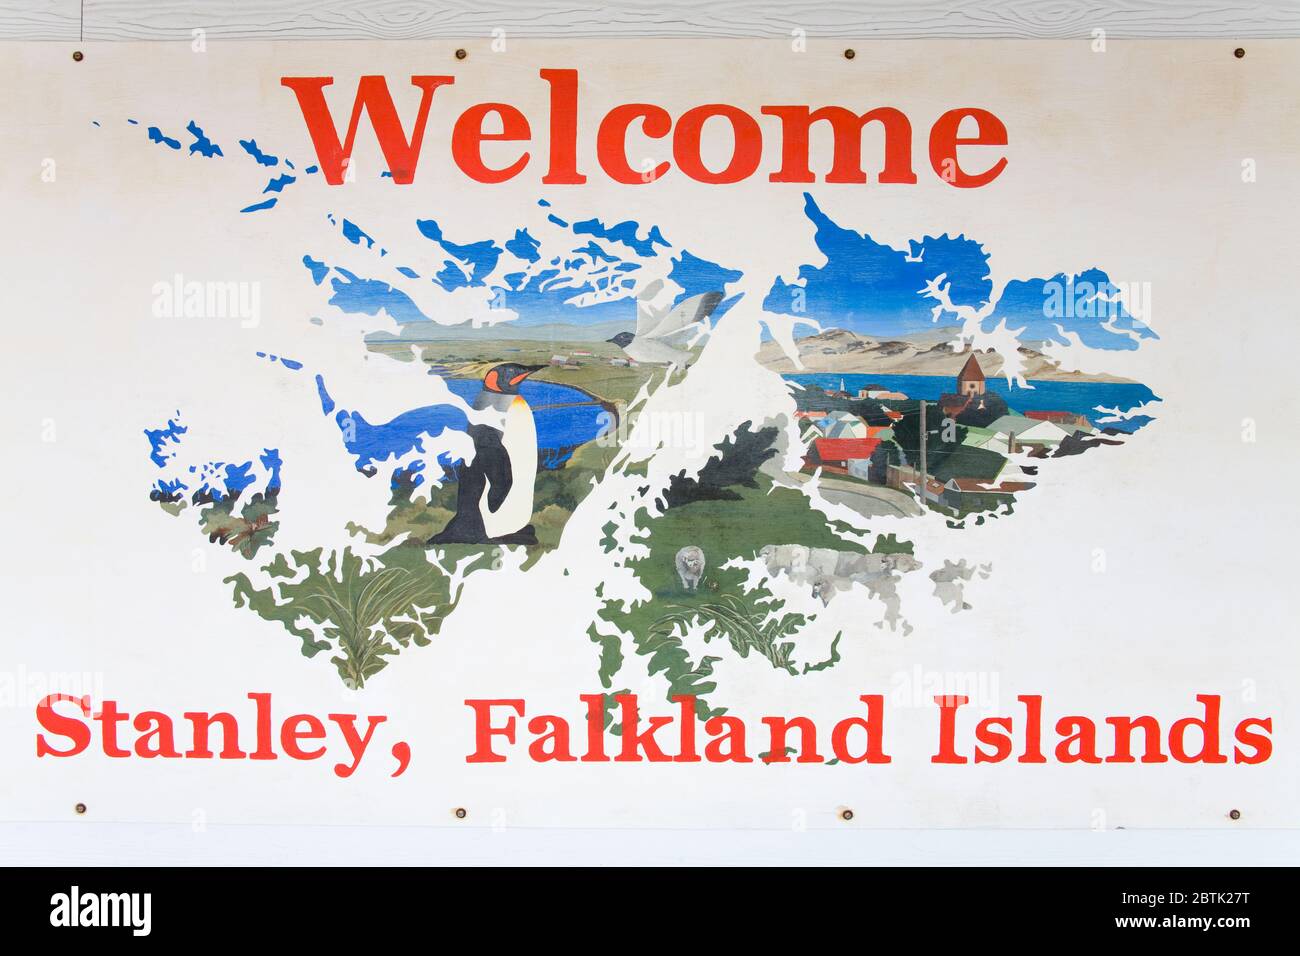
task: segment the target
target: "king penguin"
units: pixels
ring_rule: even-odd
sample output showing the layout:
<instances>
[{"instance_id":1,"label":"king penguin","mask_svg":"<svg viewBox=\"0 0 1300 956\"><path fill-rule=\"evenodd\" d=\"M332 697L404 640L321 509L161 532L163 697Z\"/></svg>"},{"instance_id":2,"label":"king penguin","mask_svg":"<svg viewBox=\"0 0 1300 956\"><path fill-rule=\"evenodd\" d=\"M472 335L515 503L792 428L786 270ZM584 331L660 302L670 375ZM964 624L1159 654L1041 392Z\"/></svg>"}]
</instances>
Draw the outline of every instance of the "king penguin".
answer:
<instances>
[{"instance_id":1,"label":"king penguin","mask_svg":"<svg viewBox=\"0 0 1300 956\"><path fill-rule=\"evenodd\" d=\"M500 417L496 423L471 425L467 431L474 444L474 459L456 465L457 487L456 513L441 532L429 540L428 544L538 543L531 521L538 461L536 427L532 411L519 392L519 385L532 373L546 366L527 366L507 362L491 368L483 378L483 387L472 405L476 411L494 410Z\"/></svg>"}]
</instances>

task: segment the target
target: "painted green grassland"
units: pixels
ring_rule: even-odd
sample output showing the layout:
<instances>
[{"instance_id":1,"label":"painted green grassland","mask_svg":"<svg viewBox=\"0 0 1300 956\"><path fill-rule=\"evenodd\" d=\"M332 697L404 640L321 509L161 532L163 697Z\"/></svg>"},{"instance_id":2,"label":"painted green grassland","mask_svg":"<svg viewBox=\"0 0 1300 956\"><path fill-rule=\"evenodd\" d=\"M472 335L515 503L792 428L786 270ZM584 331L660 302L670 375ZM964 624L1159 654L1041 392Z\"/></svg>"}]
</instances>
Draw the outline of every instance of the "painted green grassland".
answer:
<instances>
[{"instance_id":1,"label":"painted green grassland","mask_svg":"<svg viewBox=\"0 0 1300 956\"><path fill-rule=\"evenodd\" d=\"M605 472L618 450L614 444L593 440L578 447L562 468L539 471L535 482L533 522L539 544L529 548L528 567L544 553L557 547L564 527L573 512ZM398 544L422 549L426 541L443 529L454 514L458 484L453 478L427 489L417 489L409 483L400 483L393 489L386 523L382 529L368 529L356 523L348 523L347 531L373 545Z\"/></svg>"},{"instance_id":2,"label":"painted green grassland","mask_svg":"<svg viewBox=\"0 0 1300 956\"><path fill-rule=\"evenodd\" d=\"M766 578L748 591L744 586L749 574L743 568L722 568L734 558L754 559L765 545L799 544L865 554L868 549L835 535L835 529L799 490L775 486L766 475L756 474L751 485L729 486L735 497L689 501L651 518L643 506L635 516L645 535L635 540L649 549L649 554L626 562L652 597L629 605L622 601L606 600L598 616L630 639L637 655L648 656L650 674L662 673L668 681L667 698L687 694L697 698L697 711L701 719L725 712L706 701L717 685L710 679L717 656L707 655L694 662L681 641L691 625L705 626L705 642L717 641L720 653L726 645L743 659L754 653L793 676L832 666L838 659L838 635L827 660L800 664L793 661L797 634L816 617L787 611L766 587ZM707 568L697 591L687 591L677 575L675 559L678 550L691 544L704 550ZM600 678L609 691L624 660L619 639L601 634L593 623L588 636L601 647ZM911 544L880 536L870 551L911 551Z\"/></svg>"},{"instance_id":3,"label":"painted green grassland","mask_svg":"<svg viewBox=\"0 0 1300 956\"><path fill-rule=\"evenodd\" d=\"M228 577L236 607L247 607L267 621L277 623L300 641L303 655L310 658L326 651L346 686L360 688L404 648L428 645L457 605L460 592L452 593L449 569L461 565L465 575L492 568L499 549L494 545L450 545L429 551L424 543L446 525L455 508L456 484L453 480L430 488L427 497L418 496L412 483L399 483L393 490L385 527L373 531L351 522L347 531L373 545L390 546L373 558L363 558L348 547L276 554L262 568L270 581L260 589L243 573ZM529 548L525 569L558 544L565 522L618 451L594 441L580 447L562 469L539 473L533 522L540 544ZM319 631L307 626L305 620L319 626Z\"/></svg>"},{"instance_id":4,"label":"painted green grassland","mask_svg":"<svg viewBox=\"0 0 1300 956\"><path fill-rule=\"evenodd\" d=\"M644 365L635 367L610 365L610 359L625 357L618 346L605 342L571 342L544 340L491 340L481 342L461 339L457 340L422 342L414 344L374 343L369 346L373 351L409 361L415 348L424 363L445 368L451 377L479 379L493 366L502 362L548 366L533 375L535 380L573 386L607 402L626 405L632 401L645 383L657 374L662 375L662 367ZM574 366L551 366L551 359L557 355L565 356L578 364ZM574 355L578 351L589 351L592 355Z\"/></svg>"}]
</instances>

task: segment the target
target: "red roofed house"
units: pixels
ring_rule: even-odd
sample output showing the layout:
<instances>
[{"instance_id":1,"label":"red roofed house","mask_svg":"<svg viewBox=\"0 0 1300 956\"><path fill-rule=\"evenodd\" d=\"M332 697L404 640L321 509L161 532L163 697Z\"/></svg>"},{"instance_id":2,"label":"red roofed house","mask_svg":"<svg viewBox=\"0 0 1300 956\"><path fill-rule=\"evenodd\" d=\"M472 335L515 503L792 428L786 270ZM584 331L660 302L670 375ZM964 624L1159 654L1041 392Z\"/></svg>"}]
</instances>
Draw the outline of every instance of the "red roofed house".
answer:
<instances>
[{"instance_id":1,"label":"red roofed house","mask_svg":"<svg viewBox=\"0 0 1300 956\"><path fill-rule=\"evenodd\" d=\"M820 467L828 473L848 474L852 471L856 477L866 477L867 465L880 443L880 438L843 438L837 439L822 438L814 440L805 458L805 467ZM853 463L862 463L855 467Z\"/></svg>"},{"instance_id":2,"label":"red roofed house","mask_svg":"<svg viewBox=\"0 0 1300 956\"><path fill-rule=\"evenodd\" d=\"M1070 412L1046 410L1042 411L1027 411L1023 414L1030 419L1042 421L1048 421L1064 428L1069 431L1074 427L1091 430L1092 426L1089 420L1084 415Z\"/></svg>"}]
</instances>

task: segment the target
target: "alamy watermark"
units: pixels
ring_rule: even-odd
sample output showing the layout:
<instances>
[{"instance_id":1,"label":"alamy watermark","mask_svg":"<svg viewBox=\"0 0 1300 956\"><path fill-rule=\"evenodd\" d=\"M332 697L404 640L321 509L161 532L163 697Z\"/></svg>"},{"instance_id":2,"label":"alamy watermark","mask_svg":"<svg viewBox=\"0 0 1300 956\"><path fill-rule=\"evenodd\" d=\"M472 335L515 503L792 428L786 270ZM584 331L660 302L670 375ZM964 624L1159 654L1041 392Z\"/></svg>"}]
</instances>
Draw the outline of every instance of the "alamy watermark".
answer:
<instances>
[{"instance_id":1,"label":"alamy watermark","mask_svg":"<svg viewBox=\"0 0 1300 956\"><path fill-rule=\"evenodd\" d=\"M716 450L706 436L704 417L703 413L687 411L664 411L630 412L621 404L617 411L605 410L600 413L598 423L602 429L597 440L598 445L630 448L683 450L691 459Z\"/></svg>"},{"instance_id":2,"label":"alamy watermark","mask_svg":"<svg viewBox=\"0 0 1300 956\"><path fill-rule=\"evenodd\" d=\"M254 328L260 324L260 282L242 281L188 280L178 272L172 279L156 282L151 289L153 299L151 312L155 318L224 318L238 319L242 328Z\"/></svg>"},{"instance_id":3,"label":"alamy watermark","mask_svg":"<svg viewBox=\"0 0 1300 956\"><path fill-rule=\"evenodd\" d=\"M975 710L995 710L999 703L999 673L995 671L972 671L960 672L927 670L918 664L909 670L895 672L891 677L887 701L891 707L902 708L933 707L935 697L966 696Z\"/></svg>"},{"instance_id":4,"label":"alamy watermark","mask_svg":"<svg viewBox=\"0 0 1300 956\"><path fill-rule=\"evenodd\" d=\"M151 931L151 894L147 892L92 893L83 891L74 884L67 893L55 893L50 898L51 910L49 919L51 926L72 928L81 927L129 927L134 936L148 936Z\"/></svg>"},{"instance_id":5,"label":"alamy watermark","mask_svg":"<svg viewBox=\"0 0 1300 956\"><path fill-rule=\"evenodd\" d=\"M0 708L12 708L30 709L51 694L65 694L74 698L80 698L88 695L95 700L105 699L103 672L58 672L30 670L20 665L17 669L0 671Z\"/></svg>"},{"instance_id":6,"label":"alamy watermark","mask_svg":"<svg viewBox=\"0 0 1300 956\"><path fill-rule=\"evenodd\" d=\"M1080 279L1068 279L1064 282L1054 280L1043 282L1043 315L1048 318L1087 318L1118 319L1130 316L1149 325L1151 318L1152 287L1150 282L1118 282L1110 281L1096 282Z\"/></svg>"}]
</instances>

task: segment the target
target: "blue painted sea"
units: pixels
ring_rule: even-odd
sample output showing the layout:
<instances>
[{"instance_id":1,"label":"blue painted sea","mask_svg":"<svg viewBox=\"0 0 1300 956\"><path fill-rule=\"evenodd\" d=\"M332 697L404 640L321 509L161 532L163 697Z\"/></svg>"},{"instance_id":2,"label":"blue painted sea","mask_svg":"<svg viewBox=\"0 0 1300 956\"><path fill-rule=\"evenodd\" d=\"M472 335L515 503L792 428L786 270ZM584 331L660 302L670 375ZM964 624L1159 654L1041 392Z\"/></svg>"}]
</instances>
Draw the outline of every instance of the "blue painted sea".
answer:
<instances>
[{"instance_id":1,"label":"blue painted sea","mask_svg":"<svg viewBox=\"0 0 1300 956\"><path fill-rule=\"evenodd\" d=\"M602 406L588 394L570 386L546 382L526 381L520 386L520 393L534 411L542 468L559 468L568 457L569 450L597 437L612 424ZM438 436L444 429L465 430L469 425L461 409L446 404L436 404L410 410L387 422L371 424L357 411L338 410L334 416L345 436L345 446L360 468L385 460L391 455L403 456L414 450L423 452L422 435ZM446 378L445 383L452 393L471 404L482 388L480 380ZM334 412L334 406L319 381L325 413Z\"/></svg>"},{"instance_id":2,"label":"blue painted sea","mask_svg":"<svg viewBox=\"0 0 1300 956\"><path fill-rule=\"evenodd\" d=\"M1132 433L1153 420L1149 415L1137 415L1121 421L1098 422L1108 414L1102 410L1118 410L1123 413L1160 399L1146 386L1138 383L1085 382L1029 380L1030 388L1013 388L1002 378L988 378L986 387L1002 396L1012 410L1022 413L1033 410L1073 412L1084 415L1095 425ZM785 378L803 385L813 385L826 389L839 389L841 381L851 395L866 384L878 384L885 388L904 393L910 398L931 401L956 390L955 377L894 374L803 373L784 375Z\"/></svg>"}]
</instances>

